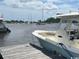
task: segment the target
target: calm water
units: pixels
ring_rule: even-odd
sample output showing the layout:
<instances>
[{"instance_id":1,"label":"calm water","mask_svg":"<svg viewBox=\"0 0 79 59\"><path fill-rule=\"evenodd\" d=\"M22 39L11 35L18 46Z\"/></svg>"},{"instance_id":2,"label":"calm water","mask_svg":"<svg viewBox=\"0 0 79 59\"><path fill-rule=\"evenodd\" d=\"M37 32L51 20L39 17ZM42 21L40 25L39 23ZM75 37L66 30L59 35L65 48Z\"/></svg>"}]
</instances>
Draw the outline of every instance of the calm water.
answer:
<instances>
[{"instance_id":1,"label":"calm water","mask_svg":"<svg viewBox=\"0 0 79 59\"><path fill-rule=\"evenodd\" d=\"M27 43L32 42L34 38L33 37L32 32L35 30L41 29L42 30L53 30L57 28L57 25L56 27L57 24L49 24L43 25L29 24L4 24L12 31L9 33L5 33L7 34L1 33L0 34L0 46L7 46L12 45L23 44Z\"/></svg>"}]
</instances>

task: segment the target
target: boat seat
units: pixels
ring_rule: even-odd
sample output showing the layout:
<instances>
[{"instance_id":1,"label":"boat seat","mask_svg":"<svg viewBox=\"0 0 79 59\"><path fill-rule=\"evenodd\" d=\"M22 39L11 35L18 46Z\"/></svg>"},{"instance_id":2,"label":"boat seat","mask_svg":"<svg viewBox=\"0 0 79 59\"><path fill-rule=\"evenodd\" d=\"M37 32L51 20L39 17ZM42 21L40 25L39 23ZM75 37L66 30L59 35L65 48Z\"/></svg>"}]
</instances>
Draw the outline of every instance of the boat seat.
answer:
<instances>
[{"instance_id":1,"label":"boat seat","mask_svg":"<svg viewBox=\"0 0 79 59\"><path fill-rule=\"evenodd\" d=\"M70 36L70 40L74 40L74 36Z\"/></svg>"},{"instance_id":2,"label":"boat seat","mask_svg":"<svg viewBox=\"0 0 79 59\"><path fill-rule=\"evenodd\" d=\"M79 35L78 30L72 30L74 31L70 31L70 40L79 39Z\"/></svg>"},{"instance_id":3,"label":"boat seat","mask_svg":"<svg viewBox=\"0 0 79 59\"><path fill-rule=\"evenodd\" d=\"M79 39L79 35L73 34L75 35L70 35L70 40Z\"/></svg>"},{"instance_id":4,"label":"boat seat","mask_svg":"<svg viewBox=\"0 0 79 59\"><path fill-rule=\"evenodd\" d=\"M73 33L73 35L77 33L79 31L76 30L72 30L74 31L70 31L71 36Z\"/></svg>"}]
</instances>

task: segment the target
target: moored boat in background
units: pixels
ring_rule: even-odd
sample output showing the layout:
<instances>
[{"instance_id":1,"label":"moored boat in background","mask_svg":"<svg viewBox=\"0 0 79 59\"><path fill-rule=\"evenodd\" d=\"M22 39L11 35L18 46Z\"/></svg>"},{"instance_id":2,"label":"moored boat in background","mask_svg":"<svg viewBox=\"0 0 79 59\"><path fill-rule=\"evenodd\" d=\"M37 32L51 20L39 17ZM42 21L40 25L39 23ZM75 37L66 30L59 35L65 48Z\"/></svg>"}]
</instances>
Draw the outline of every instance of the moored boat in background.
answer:
<instances>
[{"instance_id":1,"label":"moored boat in background","mask_svg":"<svg viewBox=\"0 0 79 59\"><path fill-rule=\"evenodd\" d=\"M4 25L3 21L4 19L2 14L0 17L0 33L1 33L5 32L3 33L8 32L12 32Z\"/></svg>"}]
</instances>

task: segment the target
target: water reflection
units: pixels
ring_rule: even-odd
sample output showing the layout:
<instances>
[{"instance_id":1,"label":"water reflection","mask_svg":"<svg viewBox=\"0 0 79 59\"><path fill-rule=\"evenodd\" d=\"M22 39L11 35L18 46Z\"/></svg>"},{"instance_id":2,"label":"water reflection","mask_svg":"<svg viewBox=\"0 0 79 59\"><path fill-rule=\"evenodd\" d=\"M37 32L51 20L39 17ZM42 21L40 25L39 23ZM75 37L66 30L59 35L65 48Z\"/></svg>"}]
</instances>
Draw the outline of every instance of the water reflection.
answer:
<instances>
[{"instance_id":1,"label":"water reflection","mask_svg":"<svg viewBox=\"0 0 79 59\"><path fill-rule=\"evenodd\" d=\"M10 34L8 33L0 33L0 46L4 46L5 44L5 38Z\"/></svg>"}]
</instances>

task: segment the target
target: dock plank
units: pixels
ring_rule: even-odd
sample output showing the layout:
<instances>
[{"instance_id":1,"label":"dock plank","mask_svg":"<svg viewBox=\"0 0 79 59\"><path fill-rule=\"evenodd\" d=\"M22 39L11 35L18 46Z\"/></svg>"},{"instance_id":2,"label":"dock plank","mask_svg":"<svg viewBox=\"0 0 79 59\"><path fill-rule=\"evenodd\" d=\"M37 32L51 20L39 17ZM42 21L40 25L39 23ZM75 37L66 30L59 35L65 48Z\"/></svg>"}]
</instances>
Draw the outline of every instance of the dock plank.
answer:
<instances>
[{"instance_id":1,"label":"dock plank","mask_svg":"<svg viewBox=\"0 0 79 59\"><path fill-rule=\"evenodd\" d=\"M25 44L21 45L17 45L5 47L1 47L1 49L0 47L1 53L4 59L51 59L51 58L42 53L40 50L36 49L29 44Z\"/></svg>"}]
</instances>

